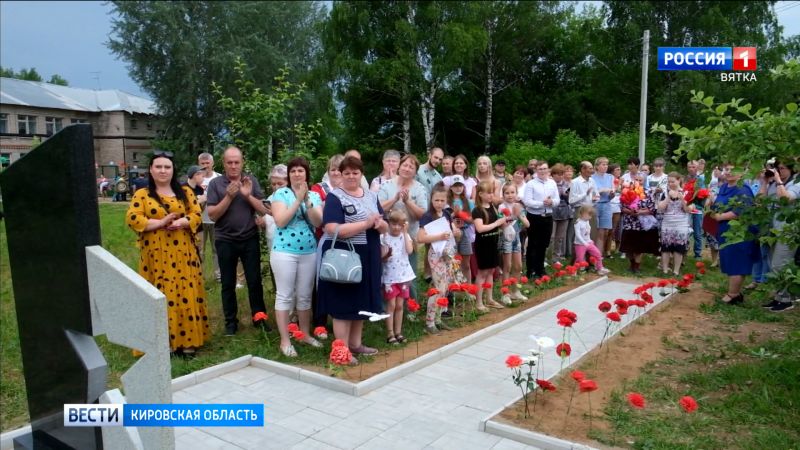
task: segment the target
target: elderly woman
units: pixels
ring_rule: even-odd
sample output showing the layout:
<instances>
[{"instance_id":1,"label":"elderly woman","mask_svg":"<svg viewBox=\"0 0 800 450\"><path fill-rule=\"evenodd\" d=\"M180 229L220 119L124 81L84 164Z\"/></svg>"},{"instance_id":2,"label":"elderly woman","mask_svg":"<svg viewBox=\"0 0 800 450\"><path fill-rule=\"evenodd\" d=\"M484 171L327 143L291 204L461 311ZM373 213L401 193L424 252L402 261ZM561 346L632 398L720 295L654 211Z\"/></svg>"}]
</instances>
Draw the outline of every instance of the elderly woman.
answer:
<instances>
[{"instance_id":1,"label":"elderly woman","mask_svg":"<svg viewBox=\"0 0 800 450\"><path fill-rule=\"evenodd\" d=\"M200 260L192 237L201 224L201 209L191 188L179 186L171 152L156 151L150 162L148 175L149 187L137 190L126 213L126 224L138 234L137 245L140 251L139 274L163 293L167 302L169 341L171 351L188 355L193 354L206 340L209 330Z\"/></svg>"},{"instance_id":2,"label":"elderly woman","mask_svg":"<svg viewBox=\"0 0 800 450\"><path fill-rule=\"evenodd\" d=\"M776 190L778 199L784 198L794 205L800 195L800 184L794 171L789 161L780 161L775 164L777 170L774 171L773 180L777 186ZM784 242L779 241L774 244L771 256L771 270L775 273L782 271L786 265L790 264L797 250L797 246L791 246ZM777 292L774 300L762 306L773 312L783 312L794 308L791 295L786 287ZM776 216L773 220L773 228L780 233L787 223Z\"/></svg>"},{"instance_id":3,"label":"elderly woman","mask_svg":"<svg viewBox=\"0 0 800 450\"><path fill-rule=\"evenodd\" d=\"M408 234L416 241L417 234L419 229L419 220L428 209L429 195L425 187L419 182L415 180L419 165L417 158L410 154L401 158L397 179L383 185L378 193L378 197L384 210L400 209L405 212L408 218ZM409 257L409 261L416 274L418 270L417 261L417 251L415 250ZM411 294L412 298L417 298L415 286L412 282Z\"/></svg>"},{"instance_id":4,"label":"elderly woman","mask_svg":"<svg viewBox=\"0 0 800 450\"><path fill-rule=\"evenodd\" d=\"M726 165L721 176L724 180L720 180L720 186L709 216L718 223L716 238L721 247L719 255L721 271L728 276L728 292L722 299L723 303L734 305L744 303L744 297L741 290L744 277L752 273L752 269L759 252L757 242L753 240L745 240L738 243L724 246L726 239L724 235L730 228L729 222L741 215L745 208L752 205L754 197L751 188L738 185L744 173L740 170L735 170L732 165Z\"/></svg>"},{"instance_id":5,"label":"elderly woman","mask_svg":"<svg viewBox=\"0 0 800 450\"><path fill-rule=\"evenodd\" d=\"M359 310L377 313L383 311L381 276L380 234L388 231L388 225L382 218L383 210L376 194L362 187L360 181L362 176L363 164L359 159L346 156L339 166L343 179L342 186L330 192L325 202L322 221L325 233L319 251L323 253L330 248L334 235L337 235L338 248L346 248L345 243L340 240L349 240L360 257L362 268L362 281L356 284L345 284L319 280L318 291L320 312L333 317L333 328L335 337L344 341L354 355L362 354L371 355L377 353L377 349L362 344L363 316L359 315Z\"/></svg>"},{"instance_id":6,"label":"elderly woman","mask_svg":"<svg viewBox=\"0 0 800 450\"><path fill-rule=\"evenodd\" d=\"M270 255L270 263L275 279L276 290L275 311L277 326L281 337L280 350L286 357L296 357L297 353L292 343L287 329L290 311L296 308L300 328L305 334L303 342L314 347L322 346L312 335L310 328L311 320L311 303L312 291L316 275L316 246L315 229L322 221L322 201L317 193L309 191L310 177L310 168L308 163L303 157L297 157L288 162L289 186L281 188L272 195L272 213L276 226L276 230Z\"/></svg>"},{"instance_id":7,"label":"elderly woman","mask_svg":"<svg viewBox=\"0 0 800 450\"><path fill-rule=\"evenodd\" d=\"M373 179L370 185L370 190L377 193L383 184L387 183L395 179L400 162L401 155L397 150L389 149L384 152L382 160L383 170L379 175Z\"/></svg>"},{"instance_id":8,"label":"elderly woman","mask_svg":"<svg viewBox=\"0 0 800 450\"><path fill-rule=\"evenodd\" d=\"M655 204L651 196L646 196L639 200L637 204L621 203L622 219L622 227L621 250L629 258L631 272L639 275L642 255L646 253L660 255L659 233L657 223L652 220L642 220L642 217L654 216L656 212ZM637 173L634 177L634 185L643 188L645 174Z\"/></svg>"}]
</instances>

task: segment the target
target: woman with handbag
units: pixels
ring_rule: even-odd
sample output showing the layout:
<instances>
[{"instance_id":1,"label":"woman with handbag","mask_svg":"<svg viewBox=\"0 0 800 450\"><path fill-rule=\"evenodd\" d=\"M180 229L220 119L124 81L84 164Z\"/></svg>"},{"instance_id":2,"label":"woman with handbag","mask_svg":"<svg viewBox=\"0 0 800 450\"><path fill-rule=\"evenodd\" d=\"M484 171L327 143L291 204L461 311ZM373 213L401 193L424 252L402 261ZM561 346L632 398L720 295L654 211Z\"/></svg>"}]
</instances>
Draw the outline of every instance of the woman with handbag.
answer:
<instances>
[{"instance_id":1,"label":"woman with handbag","mask_svg":"<svg viewBox=\"0 0 800 450\"><path fill-rule=\"evenodd\" d=\"M310 179L310 168L308 163L303 157L297 157L288 162L287 167L289 186L281 188L272 195L272 215L276 225L276 229L270 254L270 262L276 285L275 313L277 326L281 337L280 350L286 357L296 357L297 353L291 341L288 329L290 310L296 309L299 321L299 326L304 335L301 341L316 348L323 345L312 337L310 328L312 311L311 306L312 291L316 273L316 247L315 229L322 221L322 201L316 192L309 191Z\"/></svg>"},{"instance_id":2,"label":"woman with handbag","mask_svg":"<svg viewBox=\"0 0 800 450\"><path fill-rule=\"evenodd\" d=\"M362 187L360 182L364 164L356 157L346 156L339 167L343 179L341 187L330 192L326 199L322 221L325 233L320 246L323 263L326 259L326 252L334 246L338 249L351 248L360 257L361 273L360 281L356 283L333 281L321 271L318 283L318 295L320 312L333 317L333 329L335 337L342 340L354 355L362 354L371 355L377 353L377 349L365 346L362 342L363 321L366 317L359 314L360 310L379 314L383 309L381 277L382 273L380 235L388 230L388 224L382 218L383 210L376 194ZM343 239L347 241L347 248Z\"/></svg>"}]
</instances>

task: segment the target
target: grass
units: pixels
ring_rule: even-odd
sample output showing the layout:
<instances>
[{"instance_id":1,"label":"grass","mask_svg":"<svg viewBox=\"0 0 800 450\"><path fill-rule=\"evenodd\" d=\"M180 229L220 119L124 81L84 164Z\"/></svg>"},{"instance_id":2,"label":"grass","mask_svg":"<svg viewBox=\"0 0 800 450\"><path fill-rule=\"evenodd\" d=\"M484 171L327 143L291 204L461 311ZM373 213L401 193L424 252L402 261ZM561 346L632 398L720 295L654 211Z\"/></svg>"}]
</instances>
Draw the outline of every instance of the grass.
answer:
<instances>
[{"instance_id":1,"label":"grass","mask_svg":"<svg viewBox=\"0 0 800 450\"><path fill-rule=\"evenodd\" d=\"M328 364L329 347L315 348L304 345L297 346L299 357L290 359L285 357L279 351L279 336L275 329L274 319L270 313L272 331L265 334L251 326L242 326L235 336L226 338L223 334L220 285L209 274L205 279L211 335L194 359L171 358L171 373L173 378L248 354L282 362L326 368ZM29 421L25 387L10 274L4 222L0 223L0 324L0 430L5 431L24 425ZM101 203L99 210L103 246L132 269L137 270L138 253L135 234L124 225L124 213L127 206L123 204ZM104 336L98 336L97 341L108 363L109 372L108 385L113 388L120 387L119 377L136 361L129 349L108 342ZM471 302L456 301L453 318L447 323L456 328L477 320L478 316ZM364 342L381 349L393 348L385 340L385 330L382 322L376 323L366 322L364 330ZM419 300L422 306L416 322L404 321L403 333L410 341L404 345L412 345L424 337L424 302ZM266 253L263 264L266 310L273 311L274 297ZM249 306L245 289L237 290L241 323L248 323ZM204 271L206 275L211 273L211 253L209 248ZM429 288L423 280L417 279L418 292L423 293ZM561 282L553 282L550 287L561 286ZM329 325L328 330L332 337L332 329Z\"/></svg>"}]
</instances>

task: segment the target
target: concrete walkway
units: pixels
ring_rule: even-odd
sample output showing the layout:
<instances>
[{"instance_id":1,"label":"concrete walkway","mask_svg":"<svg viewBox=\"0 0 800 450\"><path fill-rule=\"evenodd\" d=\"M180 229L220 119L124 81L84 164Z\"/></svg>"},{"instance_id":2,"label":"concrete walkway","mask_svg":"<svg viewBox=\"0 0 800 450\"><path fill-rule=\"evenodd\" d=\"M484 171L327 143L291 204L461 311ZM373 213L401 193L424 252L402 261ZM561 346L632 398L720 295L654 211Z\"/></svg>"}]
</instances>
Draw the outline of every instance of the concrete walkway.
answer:
<instances>
[{"instance_id":1,"label":"concrete walkway","mask_svg":"<svg viewBox=\"0 0 800 450\"><path fill-rule=\"evenodd\" d=\"M433 448L484 449L518 449L533 448L505 438L479 431L480 421L520 396L520 391L510 380L510 370L504 364L506 356L515 353L524 356L536 345L528 335L548 336L560 343L563 329L555 323L558 309L566 308L577 313L578 319L571 339L573 361L598 344L606 329L605 316L597 310L598 303L619 298L630 299L636 284L610 281L564 302L541 309L536 315L450 356L360 397L340 393L250 366L175 392L174 403L265 403L266 424L264 428L176 428L176 448L181 449L337 449L402 449ZM544 378L550 378L560 370L561 362L553 348L546 350L543 362ZM662 299L656 292L655 302Z\"/></svg>"}]
</instances>

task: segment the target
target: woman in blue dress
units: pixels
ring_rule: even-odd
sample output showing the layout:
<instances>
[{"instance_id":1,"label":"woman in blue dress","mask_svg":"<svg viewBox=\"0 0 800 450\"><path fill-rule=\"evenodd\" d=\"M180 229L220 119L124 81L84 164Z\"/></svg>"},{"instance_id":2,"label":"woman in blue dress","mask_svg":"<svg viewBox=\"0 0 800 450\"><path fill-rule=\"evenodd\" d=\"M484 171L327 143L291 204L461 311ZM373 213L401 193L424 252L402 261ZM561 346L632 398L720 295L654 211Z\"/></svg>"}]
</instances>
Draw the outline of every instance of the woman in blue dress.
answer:
<instances>
[{"instance_id":1,"label":"woman in blue dress","mask_svg":"<svg viewBox=\"0 0 800 450\"><path fill-rule=\"evenodd\" d=\"M363 164L360 159L350 156L344 158L339 167L342 175L342 186L330 192L325 201L322 223L325 232L320 248L321 255L330 248L333 237L338 227L337 248L347 248L343 240L348 238L361 258L362 272L362 282L353 284L345 284L318 280L318 303L321 314L329 314L333 319L333 328L335 337L344 341L354 355L363 354L369 355L377 353L377 349L364 346L362 342L363 321L367 317L359 315L359 310L380 314L383 310L381 276L382 272L380 242L380 234L388 231L388 224L382 218L383 210L376 194L362 187L361 183Z\"/></svg>"},{"instance_id":2,"label":"woman in blue dress","mask_svg":"<svg viewBox=\"0 0 800 450\"><path fill-rule=\"evenodd\" d=\"M754 197L750 188L739 184L743 174L741 171L733 171L733 165L726 165L720 177L720 186L710 214L712 219L718 221L718 228L716 238L720 245L719 259L721 271L728 276L728 293L721 299L724 303L733 305L744 303L744 298L741 289L745 276L750 275L759 250L756 241L748 240L725 246L726 239L724 235L730 228L729 222L737 218L743 213L744 209L752 205Z\"/></svg>"}]
</instances>

